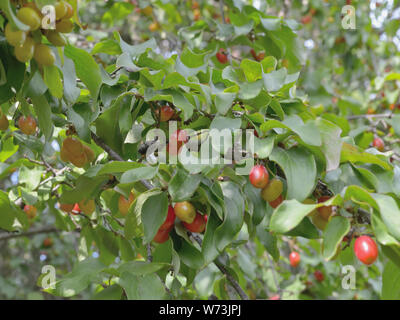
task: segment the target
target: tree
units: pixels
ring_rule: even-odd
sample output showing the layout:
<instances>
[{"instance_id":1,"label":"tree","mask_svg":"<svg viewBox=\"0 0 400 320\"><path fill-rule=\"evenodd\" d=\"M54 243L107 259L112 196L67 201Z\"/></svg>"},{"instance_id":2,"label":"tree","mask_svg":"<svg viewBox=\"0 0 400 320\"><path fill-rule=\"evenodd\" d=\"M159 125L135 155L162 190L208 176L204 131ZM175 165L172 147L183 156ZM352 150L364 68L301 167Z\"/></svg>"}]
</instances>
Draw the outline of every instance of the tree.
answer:
<instances>
[{"instance_id":1,"label":"tree","mask_svg":"<svg viewBox=\"0 0 400 320\"><path fill-rule=\"evenodd\" d=\"M209 1L81 1L73 0L4 1L0 3L0 181L0 252L0 297L10 298L179 299L377 299L399 299L400 273L399 99L399 67L397 48L399 23L393 12L398 3L345 1L334 4L323 1L294 2L229 0ZM343 8L348 2L356 8L356 30L342 29ZM356 290L342 288L344 265L355 269ZM46 287L47 273L41 273L45 264L57 269L54 286ZM218 162L193 162L211 149ZM226 148L219 137L228 137L233 143ZM374 17L382 15L388 18L380 25ZM15 275L16 265L22 272Z\"/></svg>"}]
</instances>

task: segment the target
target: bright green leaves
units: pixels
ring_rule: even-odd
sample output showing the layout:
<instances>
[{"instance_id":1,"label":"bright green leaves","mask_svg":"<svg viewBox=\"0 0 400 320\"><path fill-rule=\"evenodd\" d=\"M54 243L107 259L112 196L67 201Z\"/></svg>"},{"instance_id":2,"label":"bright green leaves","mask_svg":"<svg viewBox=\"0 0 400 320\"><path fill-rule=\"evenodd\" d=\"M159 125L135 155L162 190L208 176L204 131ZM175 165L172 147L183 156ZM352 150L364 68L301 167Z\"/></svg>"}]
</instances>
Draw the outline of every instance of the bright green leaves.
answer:
<instances>
[{"instance_id":1,"label":"bright green leaves","mask_svg":"<svg viewBox=\"0 0 400 320\"><path fill-rule=\"evenodd\" d=\"M262 68L261 64L255 61L247 59L243 59L241 62L240 66L244 73L248 82L254 82L257 80L262 79Z\"/></svg>"},{"instance_id":2,"label":"bright green leaves","mask_svg":"<svg viewBox=\"0 0 400 320\"><path fill-rule=\"evenodd\" d=\"M102 80L99 66L98 65L90 54L84 50L71 46L65 46L65 55L74 61L76 71L77 75L87 87L90 92L92 97L96 99L99 93L100 87L102 83Z\"/></svg>"},{"instance_id":3,"label":"bright green leaves","mask_svg":"<svg viewBox=\"0 0 400 320\"><path fill-rule=\"evenodd\" d=\"M32 97L32 100L35 111L38 118L39 126L40 129L43 133L45 137L46 141L48 141L52 138L54 127L54 125L51 116L52 115L51 108L45 96L40 96L36 97Z\"/></svg>"},{"instance_id":4,"label":"bright green leaves","mask_svg":"<svg viewBox=\"0 0 400 320\"><path fill-rule=\"evenodd\" d=\"M21 227L26 224L26 215L21 210L16 208L15 206L11 204L7 193L0 191L0 228L10 231L13 231Z\"/></svg>"},{"instance_id":5,"label":"bright green leaves","mask_svg":"<svg viewBox=\"0 0 400 320\"><path fill-rule=\"evenodd\" d=\"M44 81L47 86L48 87L51 94L55 97L59 99L63 98L64 91L62 82L59 70L58 70L57 66L53 65L54 66L44 66Z\"/></svg>"},{"instance_id":6,"label":"bright green leaves","mask_svg":"<svg viewBox=\"0 0 400 320\"><path fill-rule=\"evenodd\" d=\"M127 171L122 174L120 182L123 184L133 183L142 179L152 179L156 175L158 171L158 167L144 166L142 167L135 168Z\"/></svg>"},{"instance_id":7,"label":"bright green leaves","mask_svg":"<svg viewBox=\"0 0 400 320\"><path fill-rule=\"evenodd\" d=\"M331 219L323 233L323 256L326 260L330 260L335 256L338 249L342 242L343 238L350 230L350 224L349 220L341 216L336 216Z\"/></svg>"},{"instance_id":8,"label":"bright green leaves","mask_svg":"<svg viewBox=\"0 0 400 320\"><path fill-rule=\"evenodd\" d=\"M313 155L303 148L298 147L287 150L279 148L275 148L270 156L270 160L279 164L285 173L287 181L287 199L296 199L302 202L314 189L317 175L316 164Z\"/></svg>"},{"instance_id":9,"label":"bright green leaves","mask_svg":"<svg viewBox=\"0 0 400 320\"><path fill-rule=\"evenodd\" d=\"M158 229L162 225L165 220L167 216L168 206L168 199L166 193L162 192L158 193L154 192L147 199L143 204L141 210L141 220L143 224L144 232L144 239L146 242L150 242L156 234Z\"/></svg>"},{"instance_id":10,"label":"bright green leaves","mask_svg":"<svg viewBox=\"0 0 400 320\"><path fill-rule=\"evenodd\" d=\"M398 206L395 200L391 197L386 195L378 194L372 194L377 203L379 207L380 212L382 219L386 226L390 234L398 240L400 241L400 211Z\"/></svg>"}]
</instances>

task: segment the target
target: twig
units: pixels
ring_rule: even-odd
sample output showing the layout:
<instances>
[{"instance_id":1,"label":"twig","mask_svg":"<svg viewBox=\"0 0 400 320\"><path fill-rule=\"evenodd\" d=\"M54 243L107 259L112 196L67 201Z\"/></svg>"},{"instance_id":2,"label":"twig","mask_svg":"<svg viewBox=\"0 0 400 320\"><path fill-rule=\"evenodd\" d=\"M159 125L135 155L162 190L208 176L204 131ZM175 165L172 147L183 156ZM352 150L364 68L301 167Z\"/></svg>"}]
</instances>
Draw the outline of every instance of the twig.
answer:
<instances>
[{"instance_id":1,"label":"twig","mask_svg":"<svg viewBox=\"0 0 400 320\"><path fill-rule=\"evenodd\" d=\"M149 242L147 245L147 260L148 262L152 262L153 260L151 248L151 244Z\"/></svg>"},{"instance_id":2,"label":"twig","mask_svg":"<svg viewBox=\"0 0 400 320\"><path fill-rule=\"evenodd\" d=\"M388 118L388 119L392 118L393 115L391 114L364 114L360 115L356 115L348 116L347 119L350 120L360 119L364 118L368 119L375 118Z\"/></svg>"},{"instance_id":3,"label":"twig","mask_svg":"<svg viewBox=\"0 0 400 320\"><path fill-rule=\"evenodd\" d=\"M20 233L4 234L0 234L0 241L5 241L14 238L23 237L27 237L32 236L37 234L46 233L57 233L61 231L52 226L50 227L44 227L39 229L31 230L26 232Z\"/></svg>"}]
</instances>

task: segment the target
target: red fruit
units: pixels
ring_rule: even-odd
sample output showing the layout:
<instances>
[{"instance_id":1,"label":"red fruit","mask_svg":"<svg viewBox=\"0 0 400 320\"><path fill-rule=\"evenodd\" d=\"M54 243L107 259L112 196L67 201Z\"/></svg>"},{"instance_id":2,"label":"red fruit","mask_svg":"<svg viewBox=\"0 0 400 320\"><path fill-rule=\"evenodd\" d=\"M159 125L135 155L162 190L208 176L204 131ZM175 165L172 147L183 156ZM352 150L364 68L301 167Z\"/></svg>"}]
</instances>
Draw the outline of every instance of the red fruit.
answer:
<instances>
[{"instance_id":1,"label":"red fruit","mask_svg":"<svg viewBox=\"0 0 400 320\"><path fill-rule=\"evenodd\" d=\"M36 217L37 211L36 207L35 207L31 205L25 205L24 208L24 210L29 219L34 219Z\"/></svg>"},{"instance_id":2,"label":"red fruit","mask_svg":"<svg viewBox=\"0 0 400 320\"><path fill-rule=\"evenodd\" d=\"M299 265L300 261L300 254L294 251L290 253L289 257L290 263L292 267L297 267Z\"/></svg>"},{"instance_id":3,"label":"red fruit","mask_svg":"<svg viewBox=\"0 0 400 320\"><path fill-rule=\"evenodd\" d=\"M224 49L222 48L217 52L216 57L221 64L225 64L229 61L228 60L227 54L226 54Z\"/></svg>"},{"instance_id":4,"label":"red fruit","mask_svg":"<svg viewBox=\"0 0 400 320\"><path fill-rule=\"evenodd\" d=\"M193 222L191 223L182 222L183 226L188 230L195 233L200 233L204 231L206 227L207 217L208 216L204 216L198 213L196 213L196 216Z\"/></svg>"},{"instance_id":5,"label":"red fruit","mask_svg":"<svg viewBox=\"0 0 400 320\"><path fill-rule=\"evenodd\" d=\"M322 206L324 207L319 207L317 210L319 211L320 215L324 220L328 221L332 213L332 206ZM318 199L318 203L321 203L326 201L330 199L332 197L328 196L322 196Z\"/></svg>"},{"instance_id":6,"label":"red fruit","mask_svg":"<svg viewBox=\"0 0 400 320\"><path fill-rule=\"evenodd\" d=\"M43 246L47 248L51 247L53 244L53 240L50 238L45 238L43 242Z\"/></svg>"},{"instance_id":7,"label":"red fruit","mask_svg":"<svg viewBox=\"0 0 400 320\"><path fill-rule=\"evenodd\" d=\"M162 230L158 230L158 231L153 240L155 242L160 244L166 242L169 238L169 232L171 231L172 227L170 229Z\"/></svg>"},{"instance_id":8,"label":"red fruit","mask_svg":"<svg viewBox=\"0 0 400 320\"><path fill-rule=\"evenodd\" d=\"M364 264L366 265L370 265L375 262L378 256L378 249L377 245L373 239L368 236L362 236L358 238L357 238L354 245L354 250L355 254L360 261Z\"/></svg>"},{"instance_id":9,"label":"red fruit","mask_svg":"<svg viewBox=\"0 0 400 320\"><path fill-rule=\"evenodd\" d=\"M278 295L279 294L275 295L269 298L269 300L280 300L280 296Z\"/></svg>"},{"instance_id":10,"label":"red fruit","mask_svg":"<svg viewBox=\"0 0 400 320\"><path fill-rule=\"evenodd\" d=\"M267 169L262 165L255 165L250 172L249 177L251 183L254 187L262 189L263 188L267 186L269 179L269 175Z\"/></svg>"},{"instance_id":11,"label":"red fruit","mask_svg":"<svg viewBox=\"0 0 400 320\"><path fill-rule=\"evenodd\" d=\"M275 209L276 208L283 202L283 197L281 194L276 200L269 202L269 205L273 208Z\"/></svg>"},{"instance_id":12,"label":"red fruit","mask_svg":"<svg viewBox=\"0 0 400 320\"><path fill-rule=\"evenodd\" d=\"M176 132L172 134L169 140L169 142L167 146L168 153L171 155L177 155L180 151L181 148L183 144L187 142L188 138L186 131L182 130L177 130Z\"/></svg>"},{"instance_id":13,"label":"red fruit","mask_svg":"<svg viewBox=\"0 0 400 320\"><path fill-rule=\"evenodd\" d=\"M78 203L75 203L75 204L72 211L70 212L74 215L79 215L77 214L81 213L81 210Z\"/></svg>"},{"instance_id":14,"label":"red fruit","mask_svg":"<svg viewBox=\"0 0 400 320\"><path fill-rule=\"evenodd\" d=\"M251 54L255 60L257 59L257 55L255 50L252 48L250 51Z\"/></svg>"},{"instance_id":15,"label":"red fruit","mask_svg":"<svg viewBox=\"0 0 400 320\"><path fill-rule=\"evenodd\" d=\"M316 279L318 282L322 282L324 279L324 275L321 271L317 270L314 273L314 275Z\"/></svg>"},{"instance_id":16,"label":"red fruit","mask_svg":"<svg viewBox=\"0 0 400 320\"><path fill-rule=\"evenodd\" d=\"M159 230L165 230L172 229L170 228L174 225L175 219L175 212L172 206L169 206L168 209L168 211L166 219L162 225L160 226Z\"/></svg>"},{"instance_id":17,"label":"red fruit","mask_svg":"<svg viewBox=\"0 0 400 320\"><path fill-rule=\"evenodd\" d=\"M312 15L305 15L307 16L303 16L301 19L301 22L304 24L308 24L310 23L312 19Z\"/></svg>"},{"instance_id":18,"label":"red fruit","mask_svg":"<svg viewBox=\"0 0 400 320\"><path fill-rule=\"evenodd\" d=\"M161 107L159 113L160 111L160 121L163 122L169 121L173 116L175 114L175 110L169 106L167 105L165 105Z\"/></svg>"},{"instance_id":19,"label":"red fruit","mask_svg":"<svg viewBox=\"0 0 400 320\"><path fill-rule=\"evenodd\" d=\"M384 151L384 142L381 138L377 137L373 140L373 147L374 147L380 151Z\"/></svg>"}]
</instances>

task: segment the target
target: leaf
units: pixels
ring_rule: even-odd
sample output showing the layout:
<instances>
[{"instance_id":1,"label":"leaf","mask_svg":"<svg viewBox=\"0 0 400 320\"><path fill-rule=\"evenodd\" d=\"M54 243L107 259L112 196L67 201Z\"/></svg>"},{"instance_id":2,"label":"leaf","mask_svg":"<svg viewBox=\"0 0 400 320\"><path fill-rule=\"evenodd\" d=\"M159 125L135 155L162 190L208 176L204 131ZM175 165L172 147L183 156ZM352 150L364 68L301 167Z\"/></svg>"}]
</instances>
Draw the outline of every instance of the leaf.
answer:
<instances>
[{"instance_id":1,"label":"leaf","mask_svg":"<svg viewBox=\"0 0 400 320\"><path fill-rule=\"evenodd\" d=\"M286 199L295 199L302 201L306 199L309 194L313 191L315 186L317 173L315 160L312 154L306 150L298 147L287 150L279 148L275 148L270 156L270 160L279 164L285 173L288 189Z\"/></svg>"},{"instance_id":2,"label":"leaf","mask_svg":"<svg viewBox=\"0 0 400 320\"><path fill-rule=\"evenodd\" d=\"M124 288L128 300L158 300L163 299L165 294L165 290L163 285L159 277L155 274L150 274L143 276L137 276L128 271L122 273L119 280L119 284Z\"/></svg>"},{"instance_id":3,"label":"leaf","mask_svg":"<svg viewBox=\"0 0 400 320\"><path fill-rule=\"evenodd\" d=\"M360 162L363 163L377 164L378 165L384 169L389 170L391 171L392 169L391 165L372 154L365 152L364 152L359 148L353 145L344 142L342 147L341 158L340 162L343 163L348 161L354 163Z\"/></svg>"},{"instance_id":4,"label":"leaf","mask_svg":"<svg viewBox=\"0 0 400 320\"><path fill-rule=\"evenodd\" d=\"M386 195L378 194L372 194L372 196L376 201L379 207L379 209L382 219L391 235L398 240L400 240L400 211L398 206L395 200L391 197Z\"/></svg>"},{"instance_id":5,"label":"leaf","mask_svg":"<svg viewBox=\"0 0 400 320\"><path fill-rule=\"evenodd\" d=\"M389 262L385 265L382 277L382 300L400 300L400 278L399 267L392 262Z\"/></svg>"},{"instance_id":6,"label":"leaf","mask_svg":"<svg viewBox=\"0 0 400 320\"><path fill-rule=\"evenodd\" d=\"M36 114L38 117L39 127L43 133L45 137L46 141L48 141L52 138L54 126L52 121L51 114L52 116L51 108L46 98L42 95L43 96L33 97L32 96L32 100L33 104Z\"/></svg>"},{"instance_id":7,"label":"leaf","mask_svg":"<svg viewBox=\"0 0 400 320\"><path fill-rule=\"evenodd\" d=\"M63 86L58 68L57 67L53 65L54 66L44 66L44 81L53 96L59 99L63 98L63 93L64 91Z\"/></svg>"},{"instance_id":8,"label":"leaf","mask_svg":"<svg viewBox=\"0 0 400 320\"><path fill-rule=\"evenodd\" d=\"M232 93L220 92L215 95L215 97L214 101L218 114L223 115L224 115L231 109L232 105L233 102L236 97L237 93Z\"/></svg>"},{"instance_id":9,"label":"leaf","mask_svg":"<svg viewBox=\"0 0 400 320\"><path fill-rule=\"evenodd\" d=\"M351 226L349 221L347 218L340 216L335 216L330 220L323 233L323 251L322 253L324 258L329 261L334 257L336 253L338 248L341 244L344 236L350 231Z\"/></svg>"},{"instance_id":10,"label":"leaf","mask_svg":"<svg viewBox=\"0 0 400 320\"><path fill-rule=\"evenodd\" d=\"M266 74L263 74L264 88L269 92L274 92L279 90L284 86L287 75L287 70L283 68Z\"/></svg>"},{"instance_id":11,"label":"leaf","mask_svg":"<svg viewBox=\"0 0 400 320\"><path fill-rule=\"evenodd\" d=\"M3 163L18 151L19 147L19 145L14 143L12 136L7 139L2 141L0 141L0 163Z\"/></svg>"},{"instance_id":12,"label":"leaf","mask_svg":"<svg viewBox=\"0 0 400 320\"><path fill-rule=\"evenodd\" d=\"M144 238L147 243L151 242L155 236L160 226L163 224L167 217L168 205L168 199L166 193L162 192L158 194L154 194L147 199L143 204L141 211L141 219L144 229Z\"/></svg>"},{"instance_id":13,"label":"leaf","mask_svg":"<svg viewBox=\"0 0 400 320\"><path fill-rule=\"evenodd\" d=\"M240 64L240 66L244 73L248 82L253 82L257 80L262 79L262 68L261 64L255 61L248 59L243 59Z\"/></svg>"},{"instance_id":14,"label":"leaf","mask_svg":"<svg viewBox=\"0 0 400 320\"><path fill-rule=\"evenodd\" d=\"M339 195L323 203L313 205L303 204L295 199L290 200L286 200L279 206L275 209L271 217L270 224L270 231L283 234L288 232L295 228L307 215L319 207L323 206L336 205L340 204L343 201Z\"/></svg>"},{"instance_id":15,"label":"leaf","mask_svg":"<svg viewBox=\"0 0 400 320\"><path fill-rule=\"evenodd\" d=\"M127 171L122 174L120 182L123 184L126 184L130 183L144 179L152 179L156 175L158 171L158 167L155 167L147 166L145 167L141 167L132 169Z\"/></svg>"},{"instance_id":16,"label":"leaf","mask_svg":"<svg viewBox=\"0 0 400 320\"><path fill-rule=\"evenodd\" d=\"M140 276L155 273L164 268L168 268L170 265L166 263L149 262L141 261L132 261L121 264L118 268L118 271L122 273L124 272L128 272L132 274L133 275Z\"/></svg>"},{"instance_id":17,"label":"leaf","mask_svg":"<svg viewBox=\"0 0 400 320\"><path fill-rule=\"evenodd\" d=\"M186 171L182 169L178 169L173 177L169 183L168 191L171 197L174 202L179 202L189 200L192 196L198 187L202 178L201 174L190 174Z\"/></svg>"},{"instance_id":18,"label":"leaf","mask_svg":"<svg viewBox=\"0 0 400 320\"><path fill-rule=\"evenodd\" d=\"M29 26L21 22L15 15L11 5L10 0L3 0L0 4L0 8L4 11L6 15L8 20L10 21L13 26L20 30L25 31L29 31Z\"/></svg>"},{"instance_id":19,"label":"leaf","mask_svg":"<svg viewBox=\"0 0 400 320\"><path fill-rule=\"evenodd\" d=\"M302 220L295 228L286 233L285 234L285 235L295 237L303 237L309 239L315 239L320 238L319 232L313 224L308 217L306 217L302 219Z\"/></svg>"},{"instance_id":20,"label":"leaf","mask_svg":"<svg viewBox=\"0 0 400 320\"><path fill-rule=\"evenodd\" d=\"M277 237L273 235L268 231L266 230L265 230L261 225L256 228L257 236L260 241L264 246L268 252L273 258L276 263L279 259L280 255L279 249L277 245Z\"/></svg>"},{"instance_id":21,"label":"leaf","mask_svg":"<svg viewBox=\"0 0 400 320\"><path fill-rule=\"evenodd\" d=\"M66 56L74 61L76 71L77 75L87 87L91 94L92 98L97 99L102 81L100 70L98 65L90 54L84 50L69 45L65 47L64 52Z\"/></svg>"},{"instance_id":22,"label":"leaf","mask_svg":"<svg viewBox=\"0 0 400 320\"><path fill-rule=\"evenodd\" d=\"M246 195L248 200L247 203L248 210L252 218L252 221L254 225L256 225L260 224L262 220L263 220L267 213L267 206L265 201L261 198L260 193L260 189L253 187L249 180L244 187L244 192Z\"/></svg>"}]
</instances>

